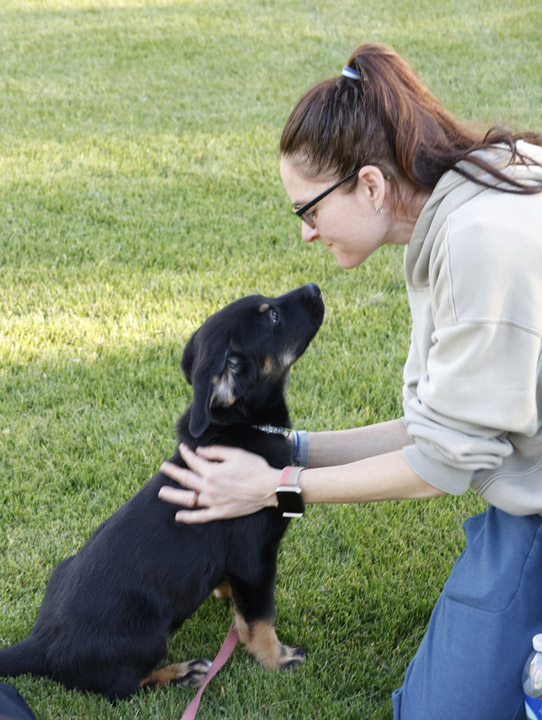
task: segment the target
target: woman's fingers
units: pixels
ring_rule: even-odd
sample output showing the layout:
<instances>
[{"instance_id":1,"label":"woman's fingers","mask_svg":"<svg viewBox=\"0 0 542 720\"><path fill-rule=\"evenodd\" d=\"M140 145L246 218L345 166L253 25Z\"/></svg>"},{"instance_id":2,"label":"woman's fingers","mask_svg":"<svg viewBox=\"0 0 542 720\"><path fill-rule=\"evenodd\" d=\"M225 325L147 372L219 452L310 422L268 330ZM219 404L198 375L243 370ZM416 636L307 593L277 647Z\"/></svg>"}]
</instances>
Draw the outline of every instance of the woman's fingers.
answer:
<instances>
[{"instance_id":1,"label":"woman's fingers","mask_svg":"<svg viewBox=\"0 0 542 720\"><path fill-rule=\"evenodd\" d=\"M158 495L161 500L186 507L205 507L206 503L202 494L205 484L205 475L216 466L216 462L228 459L231 448L213 447L202 448L195 454L187 445L180 445L181 456L189 468L182 468L168 461L162 464L160 471L168 477L188 489L176 489L169 486L162 486ZM193 510L186 513L193 516ZM201 456L208 455L209 460ZM199 519L200 523L207 520Z\"/></svg>"},{"instance_id":2,"label":"woman's fingers","mask_svg":"<svg viewBox=\"0 0 542 720\"><path fill-rule=\"evenodd\" d=\"M204 506L201 496L202 488L202 478L191 470L186 468L182 468L167 461L161 465L160 471L168 477L188 489L177 489L167 485L162 486L159 492L158 496L161 500L186 507Z\"/></svg>"},{"instance_id":3,"label":"woman's fingers","mask_svg":"<svg viewBox=\"0 0 542 720\"><path fill-rule=\"evenodd\" d=\"M195 490L200 490L200 487L193 487L193 485L198 485L200 478L190 470L185 468L182 468L168 461L165 461L160 468L160 472L166 475L171 479L179 483L179 484Z\"/></svg>"},{"instance_id":4,"label":"woman's fingers","mask_svg":"<svg viewBox=\"0 0 542 720\"><path fill-rule=\"evenodd\" d=\"M204 505L201 494L196 491L176 489L169 486L165 485L160 488L158 496L161 500L174 504L186 507L200 507Z\"/></svg>"},{"instance_id":5,"label":"woman's fingers","mask_svg":"<svg viewBox=\"0 0 542 720\"><path fill-rule=\"evenodd\" d=\"M176 522L187 524L196 524L205 523L214 520L219 519L215 511L210 508L206 509L190 511L184 510L178 511L175 516Z\"/></svg>"},{"instance_id":6,"label":"woman's fingers","mask_svg":"<svg viewBox=\"0 0 542 720\"><path fill-rule=\"evenodd\" d=\"M236 456L236 449L217 446L213 446L198 448L197 453L193 452L187 445L181 445L180 450L181 456L188 466L187 470L167 461L162 464L160 471L167 475L171 479L192 489L201 491L201 478L212 469L214 463L224 461Z\"/></svg>"},{"instance_id":7,"label":"woman's fingers","mask_svg":"<svg viewBox=\"0 0 542 720\"><path fill-rule=\"evenodd\" d=\"M161 500L193 509L179 511L176 516L176 520L187 523L196 523L225 518L237 517L253 513L267 506L274 505L274 492L278 483L276 476L280 471L270 468L268 464L262 457L237 448L218 446L201 447L195 452L186 446L181 444L180 451L183 460L188 467L184 469L166 461L160 469L166 476L182 485L180 489L164 485L158 493Z\"/></svg>"},{"instance_id":8,"label":"woman's fingers","mask_svg":"<svg viewBox=\"0 0 542 720\"><path fill-rule=\"evenodd\" d=\"M181 454L186 461L190 460L196 463L198 458L205 458L206 461L219 462L236 459L244 452L238 448L223 446L206 446L198 447L195 453L187 446L183 444L180 447Z\"/></svg>"}]
</instances>

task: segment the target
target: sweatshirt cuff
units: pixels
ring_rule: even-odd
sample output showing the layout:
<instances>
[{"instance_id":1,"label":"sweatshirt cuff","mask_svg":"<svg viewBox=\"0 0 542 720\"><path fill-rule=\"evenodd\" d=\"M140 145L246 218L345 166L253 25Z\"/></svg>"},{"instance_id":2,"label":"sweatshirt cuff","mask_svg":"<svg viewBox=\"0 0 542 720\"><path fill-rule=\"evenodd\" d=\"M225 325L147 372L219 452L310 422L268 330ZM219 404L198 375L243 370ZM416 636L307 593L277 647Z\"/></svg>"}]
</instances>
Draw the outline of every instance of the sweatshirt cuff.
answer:
<instances>
[{"instance_id":1,"label":"sweatshirt cuff","mask_svg":"<svg viewBox=\"0 0 542 720\"><path fill-rule=\"evenodd\" d=\"M465 470L446 465L439 461L429 457L421 451L417 445L413 444L404 447L402 452L405 459L410 468L421 478L427 483L448 494L455 495L461 495L469 489L474 472L470 470Z\"/></svg>"}]
</instances>

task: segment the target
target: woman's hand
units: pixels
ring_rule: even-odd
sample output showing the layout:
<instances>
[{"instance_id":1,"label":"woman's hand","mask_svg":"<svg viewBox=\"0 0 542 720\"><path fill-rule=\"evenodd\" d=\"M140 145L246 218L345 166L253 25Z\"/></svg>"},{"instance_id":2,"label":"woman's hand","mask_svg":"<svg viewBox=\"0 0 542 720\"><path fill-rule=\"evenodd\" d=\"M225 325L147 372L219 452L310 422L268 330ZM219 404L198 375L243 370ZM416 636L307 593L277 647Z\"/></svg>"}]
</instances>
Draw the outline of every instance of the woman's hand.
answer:
<instances>
[{"instance_id":1,"label":"woman's hand","mask_svg":"<svg viewBox=\"0 0 542 720\"><path fill-rule=\"evenodd\" d=\"M275 505L275 491L279 484L281 471L270 467L262 457L236 448L217 446L200 447L194 454L186 445L180 445L180 453L189 468L185 469L168 462L164 463L160 469L163 473L188 489L176 489L166 485L160 489L159 498L165 501L186 507L204 508L193 510L182 510L176 513L176 520L187 524L202 523L212 520L230 518L251 514L265 507Z\"/></svg>"}]
</instances>

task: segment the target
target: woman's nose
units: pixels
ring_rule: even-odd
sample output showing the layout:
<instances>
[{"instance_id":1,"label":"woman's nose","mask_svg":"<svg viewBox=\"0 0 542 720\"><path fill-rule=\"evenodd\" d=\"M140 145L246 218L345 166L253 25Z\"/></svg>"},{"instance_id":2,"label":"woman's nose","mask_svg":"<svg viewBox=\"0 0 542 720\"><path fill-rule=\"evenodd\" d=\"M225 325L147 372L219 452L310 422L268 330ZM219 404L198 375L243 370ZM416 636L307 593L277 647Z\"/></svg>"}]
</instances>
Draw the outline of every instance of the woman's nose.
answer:
<instances>
[{"instance_id":1,"label":"woman's nose","mask_svg":"<svg viewBox=\"0 0 542 720\"><path fill-rule=\"evenodd\" d=\"M302 238L305 242L310 243L314 242L318 237L318 232L316 228L311 228L306 222L302 221Z\"/></svg>"}]
</instances>

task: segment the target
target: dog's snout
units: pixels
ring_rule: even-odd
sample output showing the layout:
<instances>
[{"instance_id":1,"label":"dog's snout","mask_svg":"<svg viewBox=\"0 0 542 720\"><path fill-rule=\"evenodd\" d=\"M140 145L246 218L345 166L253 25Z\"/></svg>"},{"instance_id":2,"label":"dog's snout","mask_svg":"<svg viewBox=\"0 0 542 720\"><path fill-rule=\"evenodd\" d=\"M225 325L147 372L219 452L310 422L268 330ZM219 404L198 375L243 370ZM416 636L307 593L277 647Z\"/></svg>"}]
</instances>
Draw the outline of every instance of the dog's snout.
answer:
<instances>
[{"instance_id":1,"label":"dog's snout","mask_svg":"<svg viewBox=\"0 0 542 720\"><path fill-rule=\"evenodd\" d=\"M319 287L316 283L312 282L310 282L305 286L307 289L310 295L317 297L321 296L321 292Z\"/></svg>"},{"instance_id":2,"label":"dog's snout","mask_svg":"<svg viewBox=\"0 0 542 720\"><path fill-rule=\"evenodd\" d=\"M325 311L324 303L319 286L316 283L312 282L302 287L303 293L303 304L308 311L310 320L316 329L318 329L322 323Z\"/></svg>"}]
</instances>

